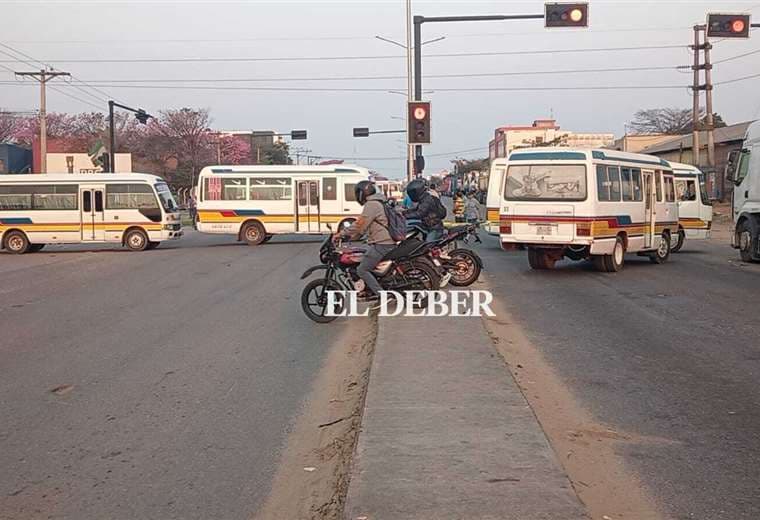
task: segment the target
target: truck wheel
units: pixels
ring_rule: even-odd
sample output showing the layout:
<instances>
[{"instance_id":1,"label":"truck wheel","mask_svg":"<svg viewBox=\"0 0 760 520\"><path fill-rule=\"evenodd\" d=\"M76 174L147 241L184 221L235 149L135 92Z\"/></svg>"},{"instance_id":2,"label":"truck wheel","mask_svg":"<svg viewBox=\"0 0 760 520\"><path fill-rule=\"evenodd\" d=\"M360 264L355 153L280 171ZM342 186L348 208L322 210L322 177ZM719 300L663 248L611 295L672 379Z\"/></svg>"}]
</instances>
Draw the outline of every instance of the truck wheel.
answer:
<instances>
[{"instance_id":1,"label":"truck wheel","mask_svg":"<svg viewBox=\"0 0 760 520\"><path fill-rule=\"evenodd\" d=\"M754 262L758 257L758 240L760 240L758 229L749 221L746 220L740 224L737 232L740 256L742 261L747 262Z\"/></svg>"}]
</instances>

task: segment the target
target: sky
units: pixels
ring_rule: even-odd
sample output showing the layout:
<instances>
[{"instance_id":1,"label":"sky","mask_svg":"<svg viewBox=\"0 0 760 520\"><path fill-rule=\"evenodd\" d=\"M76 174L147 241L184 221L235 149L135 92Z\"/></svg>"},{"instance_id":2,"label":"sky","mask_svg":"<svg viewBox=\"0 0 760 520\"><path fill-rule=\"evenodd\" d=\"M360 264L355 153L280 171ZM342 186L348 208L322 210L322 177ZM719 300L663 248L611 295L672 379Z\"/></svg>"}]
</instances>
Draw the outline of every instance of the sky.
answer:
<instances>
[{"instance_id":1,"label":"sky","mask_svg":"<svg viewBox=\"0 0 760 520\"><path fill-rule=\"evenodd\" d=\"M343 158L395 178L405 175L405 136L401 133L352 138L352 127L386 130L404 129L406 77L405 49L377 39L376 35L405 44L405 4L404 0L294 1L8 1L0 0L0 109L37 110L40 90L35 82L7 85L14 78L10 70L39 70L41 61L73 74L74 84L55 79L59 91L48 90L48 111L71 112L106 110L108 98L149 111L187 107L210 109L216 130L308 129L309 139L292 145L326 158ZM705 20L706 12L751 12L760 21L760 0L644 1L590 0L589 29L545 29L541 20L423 24L423 40L443 39L423 46L423 98L431 101L433 143L425 148L428 174L449 166L453 157L486 157L488 144L498 126L531 124L533 120L554 116L563 129L580 132L610 132L619 136L638 109L662 107L691 107L692 71L675 68L691 65L692 26ZM412 14L426 16L542 13L543 1L434 1L412 0ZM760 81L760 77L717 86L714 92L714 108L730 124L760 117ZM713 73L715 83L760 73L760 32L750 39L714 41L713 62L758 50L755 54L716 64ZM544 74L548 72L623 68L644 70ZM574 87L635 87L630 89L578 90ZM133 61L147 59L180 59L174 62ZM244 58L249 61L212 61L218 59Z\"/></svg>"}]
</instances>

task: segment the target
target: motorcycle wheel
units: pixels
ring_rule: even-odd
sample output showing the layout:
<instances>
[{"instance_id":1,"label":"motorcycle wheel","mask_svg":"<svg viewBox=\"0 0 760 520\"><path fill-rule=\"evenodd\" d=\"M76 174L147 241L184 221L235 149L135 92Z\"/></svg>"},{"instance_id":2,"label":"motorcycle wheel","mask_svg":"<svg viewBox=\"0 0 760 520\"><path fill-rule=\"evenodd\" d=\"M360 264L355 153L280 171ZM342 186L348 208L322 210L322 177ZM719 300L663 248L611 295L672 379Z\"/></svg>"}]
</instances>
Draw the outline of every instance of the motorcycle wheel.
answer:
<instances>
[{"instance_id":1,"label":"motorcycle wheel","mask_svg":"<svg viewBox=\"0 0 760 520\"><path fill-rule=\"evenodd\" d=\"M449 255L451 260L447 262L451 267L447 270L451 275L450 284L457 287L467 287L474 283L479 277L481 273L480 261L476 253L466 249L459 249L452 251Z\"/></svg>"},{"instance_id":2,"label":"motorcycle wheel","mask_svg":"<svg viewBox=\"0 0 760 520\"><path fill-rule=\"evenodd\" d=\"M419 278L411 290L438 290L440 287L440 276L434 265L430 262L422 258L418 258L409 262L410 269L406 273ZM423 296L413 303L415 308L422 308L427 307L429 298L427 296Z\"/></svg>"},{"instance_id":3,"label":"motorcycle wheel","mask_svg":"<svg viewBox=\"0 0 760 520\"><path fill-rule=\"evenodd\" d=\"M301 305L304 312L309 319L318 323L328 323L335 320L338 316L326 316L327 299L326 290L333 290L337 291L342 290L336 281L330 280L326 286L324 278L310 281L303 289L301 297ZM345 301L342 296L338 296L338 300L341 308L345 305Z\"/></svg>"}]
</instances>

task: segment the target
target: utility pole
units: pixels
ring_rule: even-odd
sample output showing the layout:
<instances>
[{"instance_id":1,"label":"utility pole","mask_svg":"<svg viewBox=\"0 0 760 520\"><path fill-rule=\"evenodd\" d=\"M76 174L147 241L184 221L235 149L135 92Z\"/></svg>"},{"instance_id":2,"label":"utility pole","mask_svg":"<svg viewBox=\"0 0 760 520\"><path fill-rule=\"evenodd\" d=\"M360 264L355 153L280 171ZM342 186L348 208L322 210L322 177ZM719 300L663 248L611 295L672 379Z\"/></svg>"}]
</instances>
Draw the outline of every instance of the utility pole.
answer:
<instances>
[{"instance_id":1,"label":"utility pole","mask_svg":"<svg viewBox=\"0 0 760 520\"><path fill-rule=\"evenodd\" d=\"M15 72L15 76L27 77L31 77L40 82L40 110L39 114L40 124L40 165L41 173L47 173L47 139L46 116L46 83L55 78L61 76L71 76L66 72L61 72L47 71L43 69L38 72Z\"/></svg>"},{"instance_id":2,"label":"utility pole","mask_svg":"<svg viewBox=\"0 0 760 520\"><path fill-rule=\"evenodd\" d=\"M699 167L700 163L699 121L700 109L700 72L701 68L700 59L700 39L701 25L694 25L694 43L693 47L694 53L693 78L693 110L692 119L693 131L692 154L692 161L695 166Z\"/></svg>"},{"instance_id":3,"label":"utility pole","mask_svg":"<svg viewBox=\"0 0 760 520\"><path fill-rule=\"evenodd\" d=\"M707 163L710 168L715 169L715 152L714 131L713 108L713 97L712 92L713 88L712 77L711 49L712 45L709 41L705 30L704 43L704 59L705 81L706 109L707 152ZM721 184L721 199L724 186Z\"/></svg>"},{"instance_id":4,"label":"utility pole","mask_svg":"<svg viewBox=\"0 0 760 520\"><path fill-rule=\"evenodd\" d=\"M412 43L412 13L411 0L406 0L406 42L407 64L407 98L408 102L413 101L413 66ZM415 173L415 150L413 145L408 144L411 140L409 134L407 137L407 177L408 181L412 181ZM409 130L409 125L407 121L407 133Z\"/></svg>"}]
</instances>

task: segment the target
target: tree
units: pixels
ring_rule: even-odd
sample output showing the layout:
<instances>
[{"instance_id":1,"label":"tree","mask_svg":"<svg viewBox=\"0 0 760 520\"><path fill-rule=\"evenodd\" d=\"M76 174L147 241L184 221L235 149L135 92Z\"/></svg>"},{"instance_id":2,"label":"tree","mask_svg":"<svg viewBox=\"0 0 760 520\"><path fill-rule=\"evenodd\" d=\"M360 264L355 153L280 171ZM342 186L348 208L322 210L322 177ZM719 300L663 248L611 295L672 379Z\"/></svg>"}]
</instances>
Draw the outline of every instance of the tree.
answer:
<instances>
[{"instance_id":1,"label":"tree","mask_svg":"<svg viewBox=\"0 0 760 520\"><path fill-rule=\"evenodd\" d=\"M211 120L208 109L199 109L183 108L178 110L168 110L160 111L158 120L152 119L149 124L149 130L171 140L178 164L178 173L182 178L172 179L173 181L190 185L194 184L196 174L204 164L204 155L208 156L211 146L212 137L209 127Z\"/></svg>"},{"instance_id":2,"label":"tree","mask_svg":"<svg viewBox=\"0 0 760 520\"><path fill-rule=\"evenodd\" d=\"M628 126L633 134L653 134L682 135L687 134L693 131L693 124L692 109L670 108L656 108L654 109L646 109L637 111L634 116L634 120L630 122ZM727 126L719 114L713 114L715 128ZM703 109L700 113L700 121L699 130L704 129L706 125L706 117Z\"/></svg>"},{"instance_id":3,"label":"tree","mask_svg":"<svg viewBox=\"0 0 760 520\"><path fill-rule=\"evenodd\" d=\"M19 123L19 120L17 116L11 113L3 111L0 111L0 143L8 142L12 141Z\"/></svg>"},{"instance_id":4,"label":"tree","mask_svg":"<svg viewBox=\"0 0 760 520\"><path fill-rule=\"evenodd\" d=\"M278 164L282 165L293 164L289 154L289 144L283 141L279 141L274 143L271 149L267 150L264 155L264 164Z\"/></svg>"},{"instance_id":5,"label":"tree","mask_svg":"<svg viewBox=\"0 0 760 520\"><path fill-rule=\"evenodd\" d=\"M476 159L472 160L464 159L456 159L451 161L455 166L456 173L467 174L473 171L480 172L490 171L490 160L486 157L481 159Z\"/></svg>"}]
</instances>

